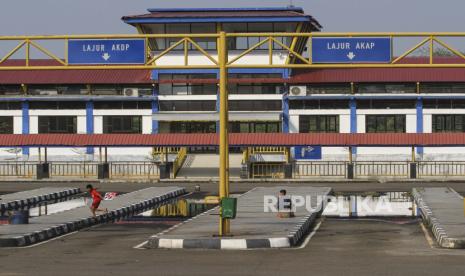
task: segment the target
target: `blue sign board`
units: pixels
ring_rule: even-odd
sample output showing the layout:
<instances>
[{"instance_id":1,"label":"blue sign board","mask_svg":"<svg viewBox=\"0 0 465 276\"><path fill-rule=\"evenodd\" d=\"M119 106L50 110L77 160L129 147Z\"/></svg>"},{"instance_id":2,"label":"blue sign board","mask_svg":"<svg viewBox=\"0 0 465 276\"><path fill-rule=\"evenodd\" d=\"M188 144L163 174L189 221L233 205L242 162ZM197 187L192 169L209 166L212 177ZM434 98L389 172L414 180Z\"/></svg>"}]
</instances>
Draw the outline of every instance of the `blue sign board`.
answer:
<instances>
[{"instance_id":1,"label":"blue sign board","mask_svg":"<svg viewBox=\"0 0 465 276\"><path fill-rule=\"evenodd\" d=\"M322 153L321 146L298 146L294 147L294 159L304 159L308 160L315 159L321 159L322 157Z\"/></svg>"},{"instance_id":2,"label":"blue sign board","mask_svg":"<svg viewBox=\"0 0 465 276\"><path fill-rule=\"evenodd\" d=\"M146 51L145 40L143 39L115 39L111 40L103 39L98 39L94 40L69 40L68 45L68 63L73 64L145 64Z\"/></svg>"},{"instance_id":3,"label":"blue sign board","mask_svg":"<svg viewBox=\"0 0 465 276\"><path fill-rule=\"evenodd\" d=\"M319 37L312 39L312 62L315 63L387 63L391 61L391 39L387 37L373 37L339 38Z\"/></svg>"}]
</instances>

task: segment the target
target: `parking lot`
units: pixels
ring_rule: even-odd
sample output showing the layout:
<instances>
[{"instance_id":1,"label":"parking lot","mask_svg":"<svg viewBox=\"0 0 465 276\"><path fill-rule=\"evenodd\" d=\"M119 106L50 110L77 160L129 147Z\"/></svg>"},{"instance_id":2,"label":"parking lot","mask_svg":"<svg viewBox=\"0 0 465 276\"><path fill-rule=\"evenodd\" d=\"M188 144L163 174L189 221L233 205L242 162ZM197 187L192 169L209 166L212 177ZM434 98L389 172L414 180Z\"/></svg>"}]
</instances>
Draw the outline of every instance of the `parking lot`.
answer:
<instances>
[{"instance_id":1,"label":"parking lot","mask_svg":"<svg viewBox=\"0 0 465 276\"><path fill-rule=\"evenodd\" d=\"M0 275L82 275L86 274L115 275L140 275L150 273L158 275L185 275L189 274L214 275L222 274L227 275L274 275L283 274L294 275L298 273L320 275L357 275L363 274L390 275L408 274L437 275L441 274L462 275L465 251L439 249L421 226L419 219L407 218L387 218L357 219L323 218L318 228L300 248L284 249L233 251L201 250L156 250L134 249L136 245L146 241L148 237L180 222L172 219L137 222L126 222L102 225L78 232L28 248L5 248L0 251ZM142 184L126 185L106 183L102 185L102 191L110 189L120 190L139 189ZM388 185L384 183L385 188L395 188L406 183ZM214 190L215 184L205 184L204 187ZM362 183L353 185L353 191L358 189L357 185L367 185ZM234 189L246 189L248 183L243 185ZM345 189L349 189L351 184L346 184ZM332 186L341 188L340 183Z\"/></svg>"}]
</instances>

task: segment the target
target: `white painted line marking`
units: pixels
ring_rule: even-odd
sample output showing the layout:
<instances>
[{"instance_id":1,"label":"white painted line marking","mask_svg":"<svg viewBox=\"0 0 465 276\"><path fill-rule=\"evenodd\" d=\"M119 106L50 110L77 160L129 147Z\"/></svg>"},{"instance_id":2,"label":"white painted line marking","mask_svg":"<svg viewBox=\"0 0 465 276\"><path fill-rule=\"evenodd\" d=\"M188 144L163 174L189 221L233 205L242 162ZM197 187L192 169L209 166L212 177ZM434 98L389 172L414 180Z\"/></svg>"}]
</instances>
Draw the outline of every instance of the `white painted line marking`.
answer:
<instances>
[{"instance_id":1,"label":"white painted line marking","mask_svg":"<svg viewBox=\"0 0 465 276\"><path fill-rule=\"evenodd\" d=\"M311 239L316 233L318 229L319 229L321 225L323 220L320 220L317 224L313 229L312 231L306 238L299 247L295 248L289 248L294 250L298 249L302 249L305 248Z\"/></svg>"},{"instance_id":2,"label":"white painted line marking","mask_svg":"<svg viewBox=\"0 0 465 276\"><path fill-rule=\"evenodd\" d=\"M148 241L145 241L133 247L135 249L145 250L145 248L146 250L145 245L148 244Z\"/></svg>"},{"instance_id":3,"label":"white painted line marking","mask_svg":"<svg viewBox=\"0 0 465 276\"><path fill-rule=\"evenodd\" d=\"M420 220L419 224L423 232L424 232L425 238L427 241L430 247L433 249L435 248L434 243L434 241L430 234L428 230L423 224Z\"/></svg>"}]
</instances>

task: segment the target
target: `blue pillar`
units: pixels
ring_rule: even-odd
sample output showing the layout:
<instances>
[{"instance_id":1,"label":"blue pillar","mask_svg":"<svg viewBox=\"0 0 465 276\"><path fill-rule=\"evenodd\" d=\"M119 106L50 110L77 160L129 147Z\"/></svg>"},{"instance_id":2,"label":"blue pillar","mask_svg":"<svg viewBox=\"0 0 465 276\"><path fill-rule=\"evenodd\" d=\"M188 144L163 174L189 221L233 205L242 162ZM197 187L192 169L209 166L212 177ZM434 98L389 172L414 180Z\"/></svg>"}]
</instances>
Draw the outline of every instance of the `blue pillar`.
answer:
<instances>
[{"instance_id":1,"label":"blue pillar","mask_svg":"<svg viewBox=\"0 0 465 276\"><path fill-rule=\"evenodd\" d=\"M152 112L152 116L153 115L159 112L158 98L157 98L151 101ZM152 118L152 134L156 134L159 133L159 121Z\"/></svg>"},{"instance_id":2,"label":"blue pillar","mask_svg":"<svg viewBox=\"0 0 465 276\"><path fill-rule=\"evenodd\" d=\"M356 102L355 98L351 98L349 102L350 114L350 133L357 133L357 109ZM355 147L352 148L352 153L355 154L357 153L357 148Z\"/></svg>"},{"instance_id":3,"label":"blue pillar","mask_svg":"<svg viewBox=\"0 0 465 276\"><path fill-rule=\"evenodd\" d=\"M289 133L289 99L286 92L285 96L284 94L283 96L282 111L282 132L285 133Z\"/></svg>"},{"instance_id":4,"label":"blue pillar","mask_svg":"<svg viewBox=\"0 0 465 276\"><path fill-rule=\"evenodd\" d=\"M418 98L416 102L416 132L419 133L423 133L423 102L422 98ZM419 154L423 154L424 150L424 148L422 147L417 147L417 153Z\"/></svg>"},{"instance_id":5,"label":"blue pillar","mask_svg":"<svg viewBox=\"0 0 465 276\"><path fill-rule=\"evenodd\" d=\"M30 126L29 107L29 102L27 101L23 101L22 104L22 134L29 134L30 132ZM23 147L22 150L23 155L29 155L30 151L29 152L29 147Z\"/></svg>"},{"instance_id":6,"label":"blue pillar","mask_svg":"<svg viewBox=\"0 0 465 276\"><path fill-rule=\"evenodd\" d=\"M94 109L94 105L93 101L87 101L86 104L86 133L89 134L94 134L94 115L93 117ZM93 154L94 152L94 148L92 147L87 147L86 151L88 155L89 154Z\"/></svg>"}]
</instances>

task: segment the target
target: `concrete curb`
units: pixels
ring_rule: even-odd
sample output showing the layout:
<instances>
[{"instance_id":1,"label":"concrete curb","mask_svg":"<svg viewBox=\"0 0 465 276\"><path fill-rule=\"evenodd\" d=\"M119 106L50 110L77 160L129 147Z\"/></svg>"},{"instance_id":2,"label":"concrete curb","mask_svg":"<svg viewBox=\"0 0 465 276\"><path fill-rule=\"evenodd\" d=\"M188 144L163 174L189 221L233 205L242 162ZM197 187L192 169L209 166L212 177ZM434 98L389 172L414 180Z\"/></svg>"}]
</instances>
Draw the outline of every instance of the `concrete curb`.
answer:
<instances>
[{"instance_id":1,"label":"concrete curb","mask_svg":"<svg viewBox=\"0 0 465 276\"><path fill-rule=\"evenodd\" d=\"M61 199L78 194L81 192L79 188L73 188L65 190L59 192L55 192L47 194L44 194L28 198L2 203L0 205L0 214L4 214L5 212L10 211L20 210L25 208L29 208L35 206L40 203L51 200L57 200Z\"/></svg>"},{"instance_id":2,"label":"concrete curb","mask_svg":"<svg viewBox=\"0 0 465 276\"><path fill-rule=\"evenodd\" d=\"M180 226L191 221L214 212L218 212L218 207L214 208L185 221L174 226L153 236L149 239L144 247L148 249L205 249L234 250L257 249L284 248L296 246L306 234L314 223L316 218L320 216L323 210L320 206L324 203L322 201L317 207L318 212L311 213L302 218L294 228L290 230L287 236L255 239L235 238L220 238L218 237L194 239L171 239L163 238L163 235ZM240 196L242 196L254 190L255 188L245 193Z\"/></svg>"},{"instance_id":3,"label":"concrete curb","mask_svg":"<svg viewBox=\"0 0 465 276\"><path fill-rule=\"evenodd\" d=\"M444 248L455 249L461 249L465 248L465 240L450 238L439 221L435 216L430 208L423 199L421 193L418 189L422 188L413 188L412 191L412 195L420 211L421 216L425 224L432 232L437 242L440 246ZM452 191L460 197L462 197L457 193L451 189L450 190Z\"/></svg>"},{"instance_id":4,"label":"concrete curb","mask_svg":"<svg viewBox=\"0 0 465 276\"><path fill-rule=\"evenodd\" d=\"M121 219L138 214L163 205L177 197L186 193L185 188L179 188L164 195L155 197L136 204L129 205L110 211L106 214L99 215L94 218L90 217L81 218L81 219L54 226L50 228L19 236L13 238L1 239L0 237L0 247L18 247L27 246L60 236L72 232L76 231L96 225L105 223L114 222Z\"/></svg>"}]
</instances>

